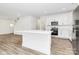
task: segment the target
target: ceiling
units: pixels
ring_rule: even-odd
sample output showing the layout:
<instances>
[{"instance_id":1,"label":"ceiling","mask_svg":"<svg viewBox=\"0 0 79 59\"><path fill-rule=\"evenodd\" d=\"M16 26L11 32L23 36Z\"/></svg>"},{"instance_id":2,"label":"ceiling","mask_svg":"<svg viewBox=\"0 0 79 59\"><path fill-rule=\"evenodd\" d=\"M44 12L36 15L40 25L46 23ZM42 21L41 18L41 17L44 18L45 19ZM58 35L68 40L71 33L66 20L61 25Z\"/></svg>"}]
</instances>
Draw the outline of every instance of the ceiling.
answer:
<instances>
[{"instance_id":1,"label":"ceiling","mask_svg":"<svg viewBox=\"0 0 79 59\"><path fill-rule=\"evenodd\" d=\"M76 2L75 4L73 3L0 3L0 16L40 16L52 14L54 13L65 12L72 10L74 10L77 6Z\"/></svg>"}]
</instances>

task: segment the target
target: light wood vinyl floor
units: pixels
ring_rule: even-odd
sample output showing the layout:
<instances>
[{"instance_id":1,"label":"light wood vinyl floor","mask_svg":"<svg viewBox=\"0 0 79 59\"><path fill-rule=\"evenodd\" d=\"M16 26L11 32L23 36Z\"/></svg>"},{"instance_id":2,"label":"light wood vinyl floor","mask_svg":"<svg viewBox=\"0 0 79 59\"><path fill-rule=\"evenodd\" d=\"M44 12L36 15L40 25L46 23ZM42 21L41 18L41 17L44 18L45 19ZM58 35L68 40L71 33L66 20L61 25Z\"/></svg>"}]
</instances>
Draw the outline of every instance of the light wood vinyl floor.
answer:
<instances>
[{"instance_id":1,"label":"light wood vinyl floor","mask_svg":"<svg viewBox=\"0 0 79 59\"><path fill-rule=\"evenodd\" d=\"M11 43L7 44L3 43L0 43L0 55L41 55L39 54L44 55L42 53L35 51L32 50L28 48L23 47L19 47Z\"/></svg>"},{"instance_id":2,"label":"light wood vinyl floor","mask_svg":"<svg viewBox=\"0 0 79 59\"><path fill-rule=\"evenodd\" d=\"M4 34L6 35L0 35L0 55L46 55L42 53L28 48L22 47L22 36L20 35L8 34ZM67 39L58 38L54 37L52 37L51 40L52 41L51 44L51 54L54 55L74 55L74 54L71 42Z\"/></svg>"},{"instance_id":3,"label":"light wood vinyl floor","mask_svg":"<svg viewBox=\"0 0 79 59\"><path fill-rule=\"evenodd\" d=\"M65 39L62 38L52 37L51 42L52 40L52 43L51 48L52 46L51 50L51 54L56 55L74 55L74 53L71 41L68 40L70 39L67 39L63 38Z\"/></svg>"},{"instance_id":4,"label":"light wood vinyl floor","mask_svg":"<svg viewBox=\"0 0 79 59\"><path fill-rule=\"evenodd\" d=\"M0 35L0 55L45 55L42 53L28 48L22 47L22 36L20 35L8 34L4 34L6 35Z\"/></svg>"}]
</instances>

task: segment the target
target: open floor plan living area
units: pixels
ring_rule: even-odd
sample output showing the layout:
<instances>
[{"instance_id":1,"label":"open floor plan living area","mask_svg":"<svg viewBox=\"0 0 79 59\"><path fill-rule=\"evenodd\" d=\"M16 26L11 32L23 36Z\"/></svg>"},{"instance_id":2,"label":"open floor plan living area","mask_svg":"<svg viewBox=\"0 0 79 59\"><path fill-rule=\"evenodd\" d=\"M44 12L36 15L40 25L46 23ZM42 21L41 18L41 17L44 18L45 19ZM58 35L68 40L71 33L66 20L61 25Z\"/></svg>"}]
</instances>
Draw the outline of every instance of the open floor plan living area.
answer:
<instances>
[{"instance_id":1,"label":"open floor plan living area","mask_svg":"<svg viewBox=\"0 0 79 59\"><path fill-rule=\"evenodd\" d=\"M79 55L79 4L77 3L0 3L0 55Z\"/></svg>"}]
</instances>

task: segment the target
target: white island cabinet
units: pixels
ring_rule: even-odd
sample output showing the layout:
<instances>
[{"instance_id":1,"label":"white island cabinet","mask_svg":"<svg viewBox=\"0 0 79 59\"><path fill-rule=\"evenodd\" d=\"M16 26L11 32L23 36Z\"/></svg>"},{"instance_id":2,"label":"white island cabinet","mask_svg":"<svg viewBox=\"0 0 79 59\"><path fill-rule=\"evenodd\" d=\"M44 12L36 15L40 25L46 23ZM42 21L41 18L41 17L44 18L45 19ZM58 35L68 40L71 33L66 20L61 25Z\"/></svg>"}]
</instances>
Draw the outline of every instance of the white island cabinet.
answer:
<instances>
[{"instance_id":1,"label":"white island cabinet","mask_svg":"<svg viewBox=\"0 0 79 59\"><path fill-rule=\"evenodd\" d=\"M44 31L36 30L33 30L29 31L16 31L15 34L19 34L23 35L23 41L22 46L33 49L34 50L47 54L50 54L51 53L50 49L51 51L50 47L51 49L51 32L49 31Z\"/></svg>"}]
</instances>

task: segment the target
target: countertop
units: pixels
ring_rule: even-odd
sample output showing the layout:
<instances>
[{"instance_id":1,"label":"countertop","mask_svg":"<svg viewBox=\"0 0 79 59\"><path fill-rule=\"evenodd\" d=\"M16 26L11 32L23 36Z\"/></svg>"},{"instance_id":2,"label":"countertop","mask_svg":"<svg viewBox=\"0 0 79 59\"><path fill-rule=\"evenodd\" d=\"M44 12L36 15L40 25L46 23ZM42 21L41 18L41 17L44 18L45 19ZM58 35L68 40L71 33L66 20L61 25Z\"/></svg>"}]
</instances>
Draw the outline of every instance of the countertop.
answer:
<instances>
[{"instance_id":1,"label":"countertop","mask_svg":"<svg viewBox=\"0 0 79 59\"><path fill-rule=\"evenodd\" d=\"M35 33L46 34L51 34L51 31L47 31L39 30L29 30L25 31L14 31L15 34L22 34L27 32L28 33Z\"/></svg>"}]
</instances>

